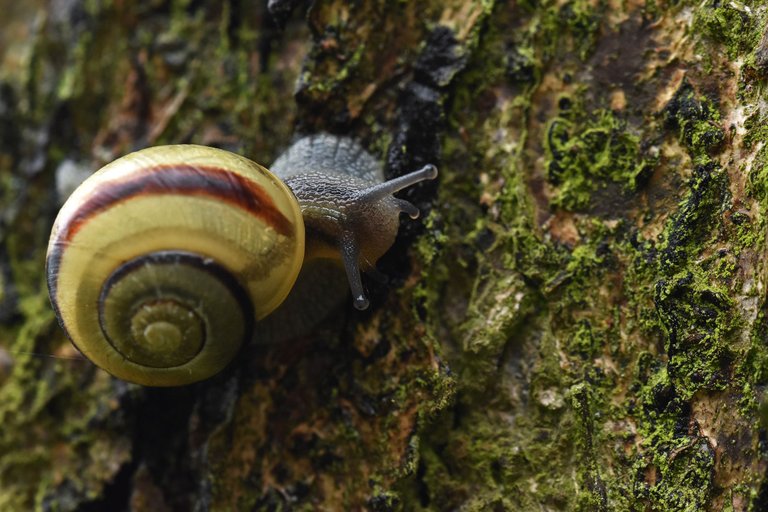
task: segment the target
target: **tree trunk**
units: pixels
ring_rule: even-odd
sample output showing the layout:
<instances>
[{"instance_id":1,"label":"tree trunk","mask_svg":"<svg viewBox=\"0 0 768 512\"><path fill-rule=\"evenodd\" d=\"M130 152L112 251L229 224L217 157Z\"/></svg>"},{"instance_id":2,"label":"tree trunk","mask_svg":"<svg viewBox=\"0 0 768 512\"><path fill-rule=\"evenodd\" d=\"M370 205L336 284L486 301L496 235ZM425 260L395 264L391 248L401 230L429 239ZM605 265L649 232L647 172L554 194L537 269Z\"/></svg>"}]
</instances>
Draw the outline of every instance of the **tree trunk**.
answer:
<instances>
[{"instance_id":1,"label":"tree trunk","mask_svg":"<svg viewBox=\"0 0 768 512\"><path fill-rule=\"evenodd\" d=\"M760 1L456 0L446 2L322 1L240 1L0 0L0 425L0 510L654 510L768 510L766 451L768 360L764 253L768 198L768 111L762 96L768 74L767 10ZM398 241L378 266L390 282L365 281L373 306L361 314L349 305L319 326L311 337L273 347L248 346L227 370L205 382L178 388L147 388L119 381L81 358L59 328L49 305L43 268L48 235L69 176L88 173L122 154L149 145L189 142L228 148L268 165L298 134L324 131L354 136L384 162L389 177L431 162L440 165L440 181L406 193L424 213L420 222L404 221Z\"/></svg>"}]
</instances>

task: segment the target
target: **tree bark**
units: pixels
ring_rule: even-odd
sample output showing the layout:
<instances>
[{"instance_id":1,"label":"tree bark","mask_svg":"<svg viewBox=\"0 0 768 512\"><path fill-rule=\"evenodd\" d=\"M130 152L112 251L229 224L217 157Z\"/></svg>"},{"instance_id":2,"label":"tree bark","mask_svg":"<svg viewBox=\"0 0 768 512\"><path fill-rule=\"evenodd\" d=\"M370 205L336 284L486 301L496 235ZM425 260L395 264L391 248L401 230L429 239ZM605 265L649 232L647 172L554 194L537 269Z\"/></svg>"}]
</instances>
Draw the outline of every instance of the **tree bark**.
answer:
<instances>
[{"instance_id":1,"label":"tree bark","mask_svg":"<svg viewBox=\"0 0 768 512\"><path fill-rule=\"evenodd\" d=\"M768 510L766 451L768 361L765 269L768 154L764 90L768 76L767 8L759 1L457 0L444 2L242 1L0 0L0 425L0 510L649 510L653 511ZM439 183L420 186L405 195L422 209L422 222L404 221L397 243L378 265L390 282L366 281L373 307L360 314L348 304L307 338L274 347L248 346L227 370L207 381L179 388L145 388L119 381L81 358L59 329L49 304L43 271L47 239L65 180L143 146L187 142L224 147L268 165L296 134L322 131L354 136L383 161L390 178L429 162L440 165Z\"/></svg>"}]
</instances>

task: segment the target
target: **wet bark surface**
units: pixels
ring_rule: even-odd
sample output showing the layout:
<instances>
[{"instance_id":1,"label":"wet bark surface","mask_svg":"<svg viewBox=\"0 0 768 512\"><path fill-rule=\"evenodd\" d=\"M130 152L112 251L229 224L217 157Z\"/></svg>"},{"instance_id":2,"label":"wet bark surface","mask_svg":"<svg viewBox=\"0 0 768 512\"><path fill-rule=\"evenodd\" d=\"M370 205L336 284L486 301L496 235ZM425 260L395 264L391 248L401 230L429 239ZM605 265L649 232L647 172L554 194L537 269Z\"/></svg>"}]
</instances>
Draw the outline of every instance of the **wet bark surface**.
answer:
<instances>
[{"instance_id":1,"label":"wet bark surface","mask_svg":"<svg viewBox=\"0 0 768 512\"><path fill-rule=\"evenodd\" d=\"M768 156L764 89L768 75L767 9L758 2L614 2L610 0L395 2L37 0L0 2L0 274L0 510L766 510L766 385L768 378L765 307L765 214L768 203ZM423 212L420 222L403 221L397 243L377 266L389 282L365 278L373 307L359 313L346 303L308 337L275 346L248 345L228 369L208 381L179 388L145 388L119 381L81 358L58 326L48 301L43 268L48 235L68 177L88 174L118 156L149 145L191 143L223 147L268 165L297 135L322 131L353 136L383 162L389 178L432 162L441 168L439 180L404 193Z\"/></svg>"}]
</instances>

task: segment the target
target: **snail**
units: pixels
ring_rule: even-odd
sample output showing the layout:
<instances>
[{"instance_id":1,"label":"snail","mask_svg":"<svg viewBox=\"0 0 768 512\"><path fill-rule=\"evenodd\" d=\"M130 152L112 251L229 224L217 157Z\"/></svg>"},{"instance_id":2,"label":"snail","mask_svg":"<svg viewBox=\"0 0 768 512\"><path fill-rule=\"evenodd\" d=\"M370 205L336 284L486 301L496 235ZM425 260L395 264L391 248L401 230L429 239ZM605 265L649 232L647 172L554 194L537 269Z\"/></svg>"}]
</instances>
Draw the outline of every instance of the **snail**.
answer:
<instances>
[{"instance_id":1,"label":"snail","mask_svg":"<svg viewBox=\"0 0 768 512\"><path fill-rule=\"evenodd\" d=\"M46 267L50 299L61 327L79 350L94 363L120 379L151 386L177 386L205 379L221 371L235 356L243 342L253 339L258 327L288 296L305 262L335 260L342 262L356 309L369 307L359 272L370 269L389 248L397 235L401 211L416 219L420 210L392 193L437 176L437 169L432 165L385 182L380 164L353 139L322 134L301 138L274 162L271 172L255 162L225 150L195 145L173 145L147 148L119 158L87 178L64 203L54 223L49 242Z\"/></svg>"}]
</instances>

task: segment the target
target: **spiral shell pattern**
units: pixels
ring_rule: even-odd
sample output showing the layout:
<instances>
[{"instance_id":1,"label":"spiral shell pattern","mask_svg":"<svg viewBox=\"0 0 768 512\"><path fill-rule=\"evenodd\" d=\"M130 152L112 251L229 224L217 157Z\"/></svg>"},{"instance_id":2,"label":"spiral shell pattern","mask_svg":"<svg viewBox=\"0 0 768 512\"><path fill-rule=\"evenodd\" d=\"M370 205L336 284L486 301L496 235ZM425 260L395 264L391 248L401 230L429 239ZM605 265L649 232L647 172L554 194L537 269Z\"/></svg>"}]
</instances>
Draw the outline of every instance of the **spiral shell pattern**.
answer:
<instances>
[{"instance_id":1,"label":"spiral shell pattern","mask_svg":"<svg viewBox=\"0 0 768 512\"><path fill-rule=\"evenodd\" d=\"M180 145L150 148L127 155L102 168L82 184L63 206L52 229L47 258L48 291L62 327L85 356L117 377L142 384L162 386L187 384L216 374L234 357L242 343L251 336L253 323L267 315L285 299L300 271L304 254L304 226L298 204L291 190L262 166L230 152L202 146Z\"/></svg>"}]
</instances>

